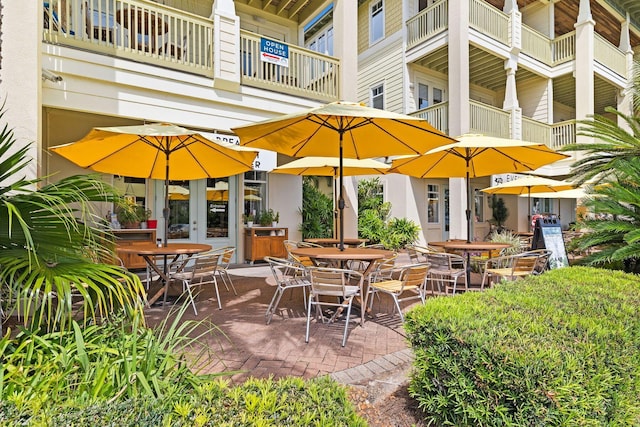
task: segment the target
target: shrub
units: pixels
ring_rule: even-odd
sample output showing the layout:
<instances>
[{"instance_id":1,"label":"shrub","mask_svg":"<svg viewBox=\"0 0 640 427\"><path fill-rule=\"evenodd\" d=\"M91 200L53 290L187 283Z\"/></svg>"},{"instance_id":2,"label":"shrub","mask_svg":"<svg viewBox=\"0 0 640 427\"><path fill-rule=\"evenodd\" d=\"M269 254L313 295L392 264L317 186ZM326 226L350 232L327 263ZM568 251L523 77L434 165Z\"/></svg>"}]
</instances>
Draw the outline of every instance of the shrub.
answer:
<instances>
[{"instance_id":1,"label":"shrub","mask_svg":"<svg viewBox=\"0 0 640 427\"><path fill-rule=\"evenodd\" d=\"M415 356L415 368L409 389L427 415L428 421L436 425L477 426L640 425L640 407L636 404L640 389L640 322L636 313L640 300L640 286L637 276L585 267L571 267L552 271L520 281L503 284L482 293L470 293L455 297L434 299L410 312L405 325Z\"/></svg>"},{"instance_id":2,"label":"shrub","mask_svg":"<svg viewBox=\"0 0 640 427\"><path fill-rule=\"evenodd\" d=\"M309 177L303 177L303 205L301 210L302 220L299 230L301 231L303 239L310 238L320 238L331 237L333 233L333 204L332 199L320 191L314 184L313 178Z\"/></svg>"},{"instance_id":3,"label":"shrub","mask_svg":"<svg viewBox=\"0 0 640 427\"><path fill-rule=\"evenodd\" d=\"M225 381L217 380L203 382L190 392L180 392L167 398L139 399L128 399L117 402L100 402L89 405L77 405L71 402L65 406L50 407L38 414L27 414L12 403L0 401L0 421L3 426L11 427L29 424L76 426L159 426L163 425L179 427L185 426L310 426L314 425L339 426L366 426L365 422L356 413L347 398L345 389L326 377L305 381L299 378L271 379L262 380L252 379L239 386L229 387Z\"/></svg>"}]
</instances>

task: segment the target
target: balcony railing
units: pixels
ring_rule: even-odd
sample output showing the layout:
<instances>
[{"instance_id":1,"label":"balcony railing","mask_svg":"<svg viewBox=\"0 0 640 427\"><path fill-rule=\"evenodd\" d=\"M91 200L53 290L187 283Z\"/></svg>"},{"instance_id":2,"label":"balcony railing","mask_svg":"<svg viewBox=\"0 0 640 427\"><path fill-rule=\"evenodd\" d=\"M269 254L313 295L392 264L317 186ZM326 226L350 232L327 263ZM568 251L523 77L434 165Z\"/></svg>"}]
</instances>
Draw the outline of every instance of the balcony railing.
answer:
<instances>
[{"instance_id":1,"label":"balcony railing","mask_svg":"<svg viewBox=\"0 0 640 427\"><path fill-rule=\"evenodd\" d=\"M543 143L553 149L557 149L568 144L576 143L576 120L569 120L552 124L548 124L526 117L522 117L522 140L539 143ZM500 137L509 138L511 117L509 112L475 101L470 101L470 132ZM449 134L449 128L448 124L449 110L448 102L442 102L426 108L410 113L411 116L423 118L440 131Z\"/></svg>"},{"instance_id":2,"label":"balcony railing","mask_svg":"<svg viewBox=\"0 0 640 427\"><path fill-rule=\"evenodd\" d=\"M260 54L261 36L256 34L241 30L240 44L241 48L241 76L243 84L290 93L295 95L330 101L339 100L339 79L340 65L338 59L296 46L289 45L289 51L288 66L279 65L261 61Z\"/></svg>"},{"instance_id":3,"label":"balcony railing","mask_svg":"<svg viewBox=\"0 0 640 427\"><path fill-rule=\"evenodd\" d=\"M414 112L410 115L424 119L437 129L444 133L449 134L448 115L448 102L442 102Z\"/></svg>"},{"instance_id":4,"label":"balcony railing","mask_svg":"<svg viewBox=\"0 0 640 427\"><path fill-rule=\"evenodd\" d=\"M470 0L469 9L469 25L482 33L488 35L504 44L509 44L509 16L491 5L480 0Z\"/></svg>"},{"instance_id":5,"label":"balcony railing","mask_svg":"<svg viewBox=\"0 0 640 427\"><path fill-rule=\"evenodd\" d=\"M552 42L550 38L526 25L522 24L522 52L546 64L551 64L552 60Z\"/></svg>"},{"instance_id":6,"label":"balcony railing","mask_svg":"<svg viewBox=\"0 0 640 427\"><path fill-rule=\"evenodd\" d=\"M43 2L44 16L43 41L63 45L107 55L123 58L214 78L214 60L219 53L214 51L214 29L212 20L146 0L103 0L99 2L88 2L84 0L52 0ZM240 39L240 58L241 80L244 84L318 100L333 101L339 99L339 63L337 59L289 44L289 67L262 62L260 58L260 35L241 30ZM90 3L98 7L89 7Z\"/></svg>"},{"instance_id":7,"label":"balcony railing","mask_svg":"<svg viewBox=\"0 0 640 427\"><path fill-rule=\"evenodd\" d=\"M105 0L95 3L82 0L68 0L64 2L57 0L43 1L44 13L44 26L43 39L47 42L61 44L115 56L210 76L213 72L213 25L211 21L195 15L156 3L143 0Z\"/></svg>"},{"instance_id":8,"label":"balcony railing","mask_svg":"<svg viewBox=\"0 0 640 427\"><path fill-rule=\"evenodd\" d=\"M573 32L567 33L552 40L552 63L549 65L557 65L573 60L575 57L575 36L576 34L574 30Z\"/></svg>"},{"instance_id":9,"label":"balcony railing","mask_svg":"<svg viewBox=\"0 0 640 427\"><path fill-rule=\"evenodd\" d=\"M571 120L550 124L543 123L532 119L523 117L522 122L522 139L524 140L543 143L551 148L556 149L568 144L572 144L576 142L576 124L575 120Z\"/></svg>"},{"instance_id":10,"label":"balcony railing","mask_svg":"<svg viewBox=\"0 0 640 427\"><path fill-rule=\"evenodd\" d=\"M439 0L423 10L418 14L407 21L407 50L424 41L445 30L448 26L448 0Z\"/></svg>"},{"instance_id":11,"label":"balcony railing","mask_svg":"<svg viewBox=\"0 0 640 427\"><path fill-rule=\"evenodd\" d=\"M511 136L510 113L501 109L475 101L470 101L470 122L469 126L472 133L481 133L490 136L507 138Z\"/></svg>"},{"instance_id":12,"label":"balcony railing","mask_svg":"<svg viewBox=\"0 0 640 427\"><path fill-rule=\"evenodd\" d=\"M622 77L627 77L627 63L625 54L603 37L596 33L594 41L594 50L595 60L607 67Z\"/></svg>"}]
</instances>

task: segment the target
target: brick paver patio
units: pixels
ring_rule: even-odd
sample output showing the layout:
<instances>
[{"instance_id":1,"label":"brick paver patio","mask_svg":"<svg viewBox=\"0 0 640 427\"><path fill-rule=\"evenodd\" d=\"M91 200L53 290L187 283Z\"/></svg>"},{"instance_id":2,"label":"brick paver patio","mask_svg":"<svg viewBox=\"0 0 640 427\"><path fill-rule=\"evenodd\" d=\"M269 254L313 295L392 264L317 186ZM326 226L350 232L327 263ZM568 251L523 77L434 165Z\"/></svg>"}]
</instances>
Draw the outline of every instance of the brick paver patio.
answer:
<instances>
[{"instance_id":1,"label":"brick paver patio","mask_svg":"<svg viewBox=\"0 0 640 427\"><path fill-rule=\"evenodd\" d=\"M211 373L236 373L231 376L233 381L242 381L250 376L262 378L272 376L276 378L292 375L307 378L330 374L343 382L356 382L365 380L367 375L375 377L383 372L405 367L411 360L404 332L398 316L393 314L392 300L386 295L375 301L372 312L362 328L359 324L359 316L353 316L347 342L345 348L341 347L344 322L340 321L331 324L312 321L309 344L305 343L306 314L304 309L301 290L287 291L280 302L279 312L275 314L269 326L265 324L265 312L276 288L272 286L271 273L266 263L253 266L240 265L230 271L239 295L227 290L220 280L219 286L223 309L218 310L213 289L204 289L197 298L198 316L194 315L191 306L187 310L183 319L205 320L201 331L207 331L205 342L210 354L202 370ZM147 318L151 326L170 315L170 307L153 307L147 310ZM408 263L408 258L401 257L399 263Z\"/></svg>"}]
</instances>

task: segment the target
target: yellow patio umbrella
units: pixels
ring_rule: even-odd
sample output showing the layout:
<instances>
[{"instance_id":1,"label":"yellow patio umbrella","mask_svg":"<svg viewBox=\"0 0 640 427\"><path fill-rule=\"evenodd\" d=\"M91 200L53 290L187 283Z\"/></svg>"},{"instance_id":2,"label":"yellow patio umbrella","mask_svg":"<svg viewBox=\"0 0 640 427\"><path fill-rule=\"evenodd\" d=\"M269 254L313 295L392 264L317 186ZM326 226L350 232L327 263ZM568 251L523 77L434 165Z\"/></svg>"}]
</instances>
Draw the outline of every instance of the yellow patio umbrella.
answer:
<instances>
[{"instance_id":1,"label":"yellow patio umbrella","mask_svg":"<svg viewBox=\"0 0 640 427\"><path fill-rule=\"evenodd\" d=\"M467 227L467 241L471 241L471 193L470 178L486 176L494 174L532 171L540 167L570 156L558 153L543 144L519 140L494 137L477 134L466 134L457 138L457 143L435 148L419 156L407 156L399 158L393 160L390 172L394 172L421 178L436 178L465 177L467 190L467 207L466 211Z\"/></svg>"},{"instance_id":2,"label":"yellow patio umbrella","mask_svg":"<svg viewBox=\"0 0 640 427\"><path fill-rule=\"evenodd\" d=\"M165 191L163 215L165 221L164 245L167 245L169 211L169 180L188 180L231 176L251 170L257 151L231 144L207 139L195 131L167 123L156 123L143 125L94 128L83 138L75 142L52 147L51 150L82 167L105 173L142 178L165 180Z\"/></svg>"},{"instance_id":3,"label":"yellow patio umbrella","mask_svg":"<svg viewBox=\"0 0 640 427\"><path fill-rule=\"evenodd\" d=\"M527 195L528 199L528 221L531 220L531 193L555 192L574 189L575 187L572 183L564 181L555 180L537 176L527 176L480 190L489 194L522 195Z\"/></svg>"},{"instance_id":4,"label":"yellow patio umbrella","mask_svg":"<svg viewBox=\"0 0 640 427\"><path fill-rule=\"evenodd\" d=\"M343 212L344 208L343 185L343 158L364 159L396 155L421 154L430 149L456 141L436 129L423 119L368 107L362 104L342 101L328 104L319 107L232 129L240 138L240 145L266 149L294 157L323 156L333 156L340 160L338 168L339 183L340 249L344 250Z\"/></svg>"},{"instance_id":5,"label":"yellow patio umbrella","mask_svg":"<svg viewBox=\"0 0 640 427\"><path fill-rule=\"evenodd\" d=\"M336 183L336 179L339 175L340 158L335 157L305 157L274 168L270 173L296 175L303 176L328 176L332 177L334 185L334 194L336 197L338 193L335 188ZM347 158L343 160L343 176L370 175L384 174L390 169L390 165L373 159L355 159ZM339 204L334 202L336 206Z\"/></svg>"}]
</instances>

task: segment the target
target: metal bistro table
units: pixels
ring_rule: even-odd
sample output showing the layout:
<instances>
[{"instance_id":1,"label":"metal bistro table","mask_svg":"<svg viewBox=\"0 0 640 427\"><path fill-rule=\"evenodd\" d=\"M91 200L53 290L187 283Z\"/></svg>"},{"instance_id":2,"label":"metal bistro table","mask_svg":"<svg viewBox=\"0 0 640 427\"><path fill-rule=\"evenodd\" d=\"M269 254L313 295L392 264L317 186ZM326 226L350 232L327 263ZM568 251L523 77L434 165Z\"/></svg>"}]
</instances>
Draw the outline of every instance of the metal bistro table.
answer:
<instances>
[{"instance_id":1,"label":"metal bistro table","mask_svg":"<svg viewBox=\"0 0 640 427\"><path fill-rule=\"evenodd\" d=\"M177 261L181 256L185 256L177 267L177 271L181 271L186 265L188 261L193 255L211 250L212 246L207 244L191 243L168 243L168 245L159 247L155 244L149 244L124 247L118 249L120 252L140 255L146 262L151 269L159 275L160 280L163 285L147 302L148 308L154 303L164 294L164 300L165 304L169 287L170 281L168 266ZM159 256L164 256L163 269L156 264L155 259Z\"/></svg>"},{"instance_id":2,"label":"metal bistro table","mask_svg":"<svg viewBox=\"0 0 640 427\"><path fill-rule=\"evenodd\" d=\"M351 248L347 247L342 252L339 248L333 247L313 247L309 248L296 248L291 250L291 253L298 256L308 257L314 260L320 260L339 261L343 263L350 260L368 262L367 268L362 272L364 279L368 276L375 264L375 261L393 255L392 251L382 249L364 248L355 247ZM366 305L366 293L361 288L361 296L362 300L361 309L361 319L363 325Z\"/></svg>"},{"instance_id":3,"label":"metal bistro table","mask_svg":"<svg viewBox=\"0 0 640 427\"><path fill-rule=\"evenodd\" d=\"M489 258L494 257L494 251L499 251L506 248L511 247L511 245L507 243L502 243L483 241L476 241L468 242L464 240L453 240L451 241L429 242L428 244L435 247L441 247L447 252L456 251L463 252L466 257L466 266L467 284L470 283L470 275L471 271L470 258L470 254L474 252L487 253Z\"/></svg>"}]
</instances>

